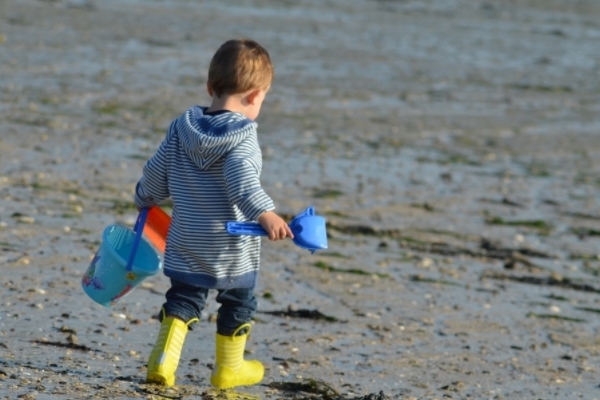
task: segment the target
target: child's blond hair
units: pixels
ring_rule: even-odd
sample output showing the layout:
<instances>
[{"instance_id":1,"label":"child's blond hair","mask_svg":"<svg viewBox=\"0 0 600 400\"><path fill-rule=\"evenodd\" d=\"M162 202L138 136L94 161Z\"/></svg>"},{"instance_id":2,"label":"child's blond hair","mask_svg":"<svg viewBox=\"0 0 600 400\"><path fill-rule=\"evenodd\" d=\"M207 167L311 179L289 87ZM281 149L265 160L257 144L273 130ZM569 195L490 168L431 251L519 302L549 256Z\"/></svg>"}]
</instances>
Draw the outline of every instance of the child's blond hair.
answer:
<instances>
[{"instance_id":1,"label":"child's blond hair","mask_svg":"<svg viewBox=\"0 0 600 400\"><path fill-rule=\"evenodd\" d=\"M252 89L268 89L273 79L274 73L274 69L267 51L256 42L250 39L235 39L225 42L217 51L211 61L208 74L208 85L217 97L227 94L231 95L245 92Z\"/></svg>"}]
</instances>

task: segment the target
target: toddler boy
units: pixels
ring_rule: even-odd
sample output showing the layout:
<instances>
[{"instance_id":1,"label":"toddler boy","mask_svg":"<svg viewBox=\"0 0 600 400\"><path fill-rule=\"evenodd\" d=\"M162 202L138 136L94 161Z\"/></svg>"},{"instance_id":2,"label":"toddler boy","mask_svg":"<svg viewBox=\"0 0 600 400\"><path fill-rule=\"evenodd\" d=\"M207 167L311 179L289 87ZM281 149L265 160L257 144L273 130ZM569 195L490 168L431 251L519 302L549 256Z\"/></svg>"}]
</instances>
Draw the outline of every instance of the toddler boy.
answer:
<instances>
[{"instance_id":1,"label":"toddler boy","mask_svg":"<svg viewBox=\"0 0 600 400\"><path fill-rule=\"evenodd\" d=\"M216 361L210 382L219 389L256 384L262 380L265 370L259 361L244 361L243 355L251 321L257 306L253 291L257 281L259 266L260 237L230 235L225 230L226 221L258 221L267 232L271 241L294 237L289 227L274 211L273 201L262 188L259 179L262 166L262 155L258 144L256 119L273 78L273 68L268 52L252 39L228 40L215 53L209 67L207 89L212 101L209 107L194 106L172 122L165 138L155 155L144 166L143 175L136 187L135 202L138 207L154 206L170 196L173 201L172 220L167 240L164 261L164 272L172 281L161 311L161 325L159 334L148 363L147 381L172 386L185 337L199 319L210 288L219 291L216 300L220 305L217 320L216 345Z\"/></svg>"}]
</instances>

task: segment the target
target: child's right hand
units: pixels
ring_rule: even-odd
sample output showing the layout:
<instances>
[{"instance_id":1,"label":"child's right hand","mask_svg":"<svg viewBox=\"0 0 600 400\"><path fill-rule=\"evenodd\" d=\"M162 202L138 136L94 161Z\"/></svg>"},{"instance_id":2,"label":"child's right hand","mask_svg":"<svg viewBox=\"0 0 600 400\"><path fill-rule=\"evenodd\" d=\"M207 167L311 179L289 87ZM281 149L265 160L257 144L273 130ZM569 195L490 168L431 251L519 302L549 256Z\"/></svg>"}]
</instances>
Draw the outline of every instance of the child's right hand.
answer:
<instances>
[{"instance_id":1,"label":"child's right hand","mask_svg":"<svg viewBox=\"0 0 600 400\"><path fill-rule=\"evenodd\" d=\"M263 228L268 232L269 239L273 241L285 239L286 237L293 238L294 236L290 228L286 222L273 211L266 211L258 217L258 221Z\"/></svg>"}]
</instances>

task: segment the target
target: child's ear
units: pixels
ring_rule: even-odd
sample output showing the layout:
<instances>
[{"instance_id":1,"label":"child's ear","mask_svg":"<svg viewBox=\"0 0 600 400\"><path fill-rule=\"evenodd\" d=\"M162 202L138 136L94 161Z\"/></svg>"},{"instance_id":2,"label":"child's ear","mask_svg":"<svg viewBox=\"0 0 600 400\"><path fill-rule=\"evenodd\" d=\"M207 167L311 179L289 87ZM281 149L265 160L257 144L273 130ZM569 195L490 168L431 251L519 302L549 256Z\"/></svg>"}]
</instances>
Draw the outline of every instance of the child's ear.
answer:
<instances>
[{"instance_id":1,"label":"child's ear","mask_svg":"<svg viewBox=\"0 0 600 400\"><path fill-rule=\"evenodd\" d=\"M260 89L255 89L257 90L253 90L248 94L247 99L248 103L254 105L256 99L260 93Z\"/></svg>"},{"instance_id":2,"label":"child's ear","mask_svg":"<svg viewBox=\"0 0 600 400\"><path fill-rule=\"evenodd\" d=\"M214 93L212 88L208 82L207 83L206 85L209 96L212 98Z\"/></svg>"}]
</instances>

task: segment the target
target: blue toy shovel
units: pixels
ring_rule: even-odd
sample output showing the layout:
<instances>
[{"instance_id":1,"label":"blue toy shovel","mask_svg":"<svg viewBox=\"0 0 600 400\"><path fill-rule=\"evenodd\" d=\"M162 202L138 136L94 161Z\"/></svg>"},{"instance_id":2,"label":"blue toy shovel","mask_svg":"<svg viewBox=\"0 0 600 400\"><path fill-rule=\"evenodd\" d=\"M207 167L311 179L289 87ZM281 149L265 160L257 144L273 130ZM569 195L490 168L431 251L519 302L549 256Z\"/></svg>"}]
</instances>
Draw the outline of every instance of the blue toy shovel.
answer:
<instances>
[{"instance_id":1,"label":"blue toy shovel","mask_svg":"<svg viewBox=\"0 0 600 400\"><path fill-rule=\"evenodd\" d=\"M293 241L298 247L311 251L312 254L317 250L328 249L325 218L321 216L315 215L314 207L308 207L304 212L298 215L291 221L289 225L294 236ZM269 236L259 223L249 222L228 222L226 226L229 234L237 235Z\"/></svg>"}]
</instances>

